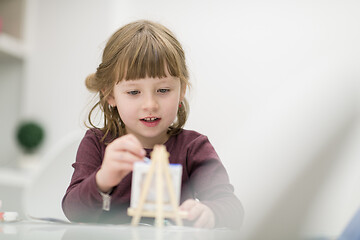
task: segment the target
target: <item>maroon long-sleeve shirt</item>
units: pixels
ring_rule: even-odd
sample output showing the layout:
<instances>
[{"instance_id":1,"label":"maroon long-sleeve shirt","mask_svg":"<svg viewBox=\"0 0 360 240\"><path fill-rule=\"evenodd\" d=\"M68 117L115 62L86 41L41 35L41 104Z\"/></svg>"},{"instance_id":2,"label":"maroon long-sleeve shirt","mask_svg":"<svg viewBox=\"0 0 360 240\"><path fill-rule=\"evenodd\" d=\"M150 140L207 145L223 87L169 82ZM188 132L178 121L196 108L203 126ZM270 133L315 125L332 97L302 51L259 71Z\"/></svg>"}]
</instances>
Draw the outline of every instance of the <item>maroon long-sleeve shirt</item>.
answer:
<instances>
[{"instance_id":1,"label":"maroon long-sleeve shirt","mask_svg":"<svg viewBox=\"0 0 360 240\"><path fill-rule=\"evenodd\" d=\"M233 187L229 182L228 175L216 152L206 136L200 134L194 131L187 130L183 130L177 135L171 136L165 144L167 150L170 154L169 163L180 163L183 167L181 193L181 203L188 199L198 199L212 209L215 215L216 221L216 227L222 227L237 228L241 225L243 217L243 209L239 200L234 194ZM128 223L132 220L127 214L127 209L130 205L131 186L132 174L131 172L111 191L111 202L110 211L103 211L102 205L103 199L98 190L95 179L95 175L101 166L105 151L106 145L99 140L103 137L102 131L95 129L90 129L86 133L78 149L76 161L73 165L74 171L71 181L62 202L63 211L68 219L75 222L118 223ZM148 157L151 149L146 149ZM109 137L105 142L111 141Z\"/></svg>"}]
</instances>

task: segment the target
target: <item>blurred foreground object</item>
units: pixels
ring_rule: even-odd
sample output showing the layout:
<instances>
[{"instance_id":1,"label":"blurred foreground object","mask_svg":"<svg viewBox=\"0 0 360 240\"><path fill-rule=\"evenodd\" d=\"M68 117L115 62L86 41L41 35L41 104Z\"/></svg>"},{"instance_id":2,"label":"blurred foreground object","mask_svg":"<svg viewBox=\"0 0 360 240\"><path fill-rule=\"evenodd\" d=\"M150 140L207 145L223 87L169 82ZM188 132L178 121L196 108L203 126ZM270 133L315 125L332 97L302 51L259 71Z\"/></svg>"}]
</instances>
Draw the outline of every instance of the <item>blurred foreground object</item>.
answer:
<instances>
[{"instance_id":1,"label":"blurred foreground object","mask_svg":"<svg viewBox=\"0 0 360 240\"><path fill-rule=\"evenodd\" d=\"M35 168L38 166L38 162L40 158L37 153L37 151L42 143L45 135L42 125L34 121L25 121L20 123L17 129L16 134L16 140L22 151L22 153L18 162L19 167L24 168Z\"/></svg>"},{"instance_id":2,"label":"blurred foreground object","mask_svg":"<svg viewBox=\"0 0 360 240\"><path fill-rule=\"evenodd\" d=\"M340 237L339 240L347 240L360 239L360 209L358 209L358 210L349 223Z\"/></svg>"},{"instance_id":3,"label":"blurred foreground object","mask_svg":"<svg viewBox=\"0 0 360 240\"><path fill-rule=\"evenodd\" d=\"M22 148L24 152L28 153L32 153L36 151L39 147L43 141L44 137L44 130L42 126L38 123L33 121L28 121L20 123L19 127L18 127L16 135L18 144Z\"/></svg>"}]
</instances>

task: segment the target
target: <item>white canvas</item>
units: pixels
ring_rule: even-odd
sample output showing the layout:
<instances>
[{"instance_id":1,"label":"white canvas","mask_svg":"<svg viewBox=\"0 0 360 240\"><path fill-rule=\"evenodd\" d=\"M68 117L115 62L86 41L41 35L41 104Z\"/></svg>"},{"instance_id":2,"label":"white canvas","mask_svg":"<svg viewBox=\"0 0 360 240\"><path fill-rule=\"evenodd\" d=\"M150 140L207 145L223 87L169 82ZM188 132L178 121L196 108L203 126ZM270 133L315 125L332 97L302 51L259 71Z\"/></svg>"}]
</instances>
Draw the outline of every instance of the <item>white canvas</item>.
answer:
<instances>
[{"instance_id":1,"label":"white canvas","mask_svg":"<svg viewBox=\"0 0 360 240\"><path fill-rule=\"evenodd\" d=\"M132 180L131 199L130 207L135 208L137 207L140 196L146 176L146 175L150 168L150 163L138 162L134 164ZM176 199L179 204L180 198L181 187L182 171L182 166L179 164L170 164L169 167L170 173L172 180L176 198ZM150 187L144 206L144 210L148 210L151 211L155 210L156 202L156 183L155 178L156 174L154 174L151 182ZM170 203L170 198L167 185L166 186L165 176L163 177L164 181L164 211L173 211L172 207Z\"/></svg>"}]
</instances>

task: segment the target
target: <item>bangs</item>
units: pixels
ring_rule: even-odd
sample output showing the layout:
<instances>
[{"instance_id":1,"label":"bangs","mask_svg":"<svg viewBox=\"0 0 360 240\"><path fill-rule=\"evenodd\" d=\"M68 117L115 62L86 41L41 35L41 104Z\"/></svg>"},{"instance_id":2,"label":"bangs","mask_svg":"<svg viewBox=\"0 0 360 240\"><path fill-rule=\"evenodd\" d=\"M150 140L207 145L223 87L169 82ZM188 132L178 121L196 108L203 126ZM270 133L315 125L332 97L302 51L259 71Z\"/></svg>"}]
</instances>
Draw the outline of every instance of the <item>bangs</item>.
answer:
<instances>
[{"instance_id":1,"label":"bangs","mask_svg":"<svg viewBox=\"0 0 360 240\"><path fill-rule=\"evenodd\" d=\"M170 76L182 78L186 75L182 70L185 66L182 60L184 58L182 49L178 47L179 43L168 35L163 35L150 28L145 29L143 28L138 30L119 54L118 56L116 76L118 82L124 79L127 80L134 80L148 77L155 78L162 78L170 74Z\"/></svg>"}]
</instances>

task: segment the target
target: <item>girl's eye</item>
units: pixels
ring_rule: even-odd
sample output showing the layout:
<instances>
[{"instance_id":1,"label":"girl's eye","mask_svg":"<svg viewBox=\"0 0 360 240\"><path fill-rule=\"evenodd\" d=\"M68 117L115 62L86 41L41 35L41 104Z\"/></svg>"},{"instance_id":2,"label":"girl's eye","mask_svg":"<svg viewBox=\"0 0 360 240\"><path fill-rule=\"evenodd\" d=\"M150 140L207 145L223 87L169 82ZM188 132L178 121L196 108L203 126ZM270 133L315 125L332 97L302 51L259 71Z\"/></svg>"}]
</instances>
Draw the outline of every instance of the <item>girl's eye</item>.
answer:
<instances>
[{"instance_id":1,"label":"girl's eye","mask_svg":"<svg viewBox=\"0 0 360 240\"><path fill-rule=\"evenodd\" d=\"M170 89L158 89L158 92L161 93L166 93L170 91Z\"/></svg>"},{"instance_id":2,"label":"girl's eye","mask_svg":"<svg viewBox=\"0 0 360 240\"><path fill-rule=\"evenodd\" d=\"M136 90L132 90L134 91L128 91L127 93L130 95L136 95L140 93L140 91Z\"/></svg>"}]
</instances>

